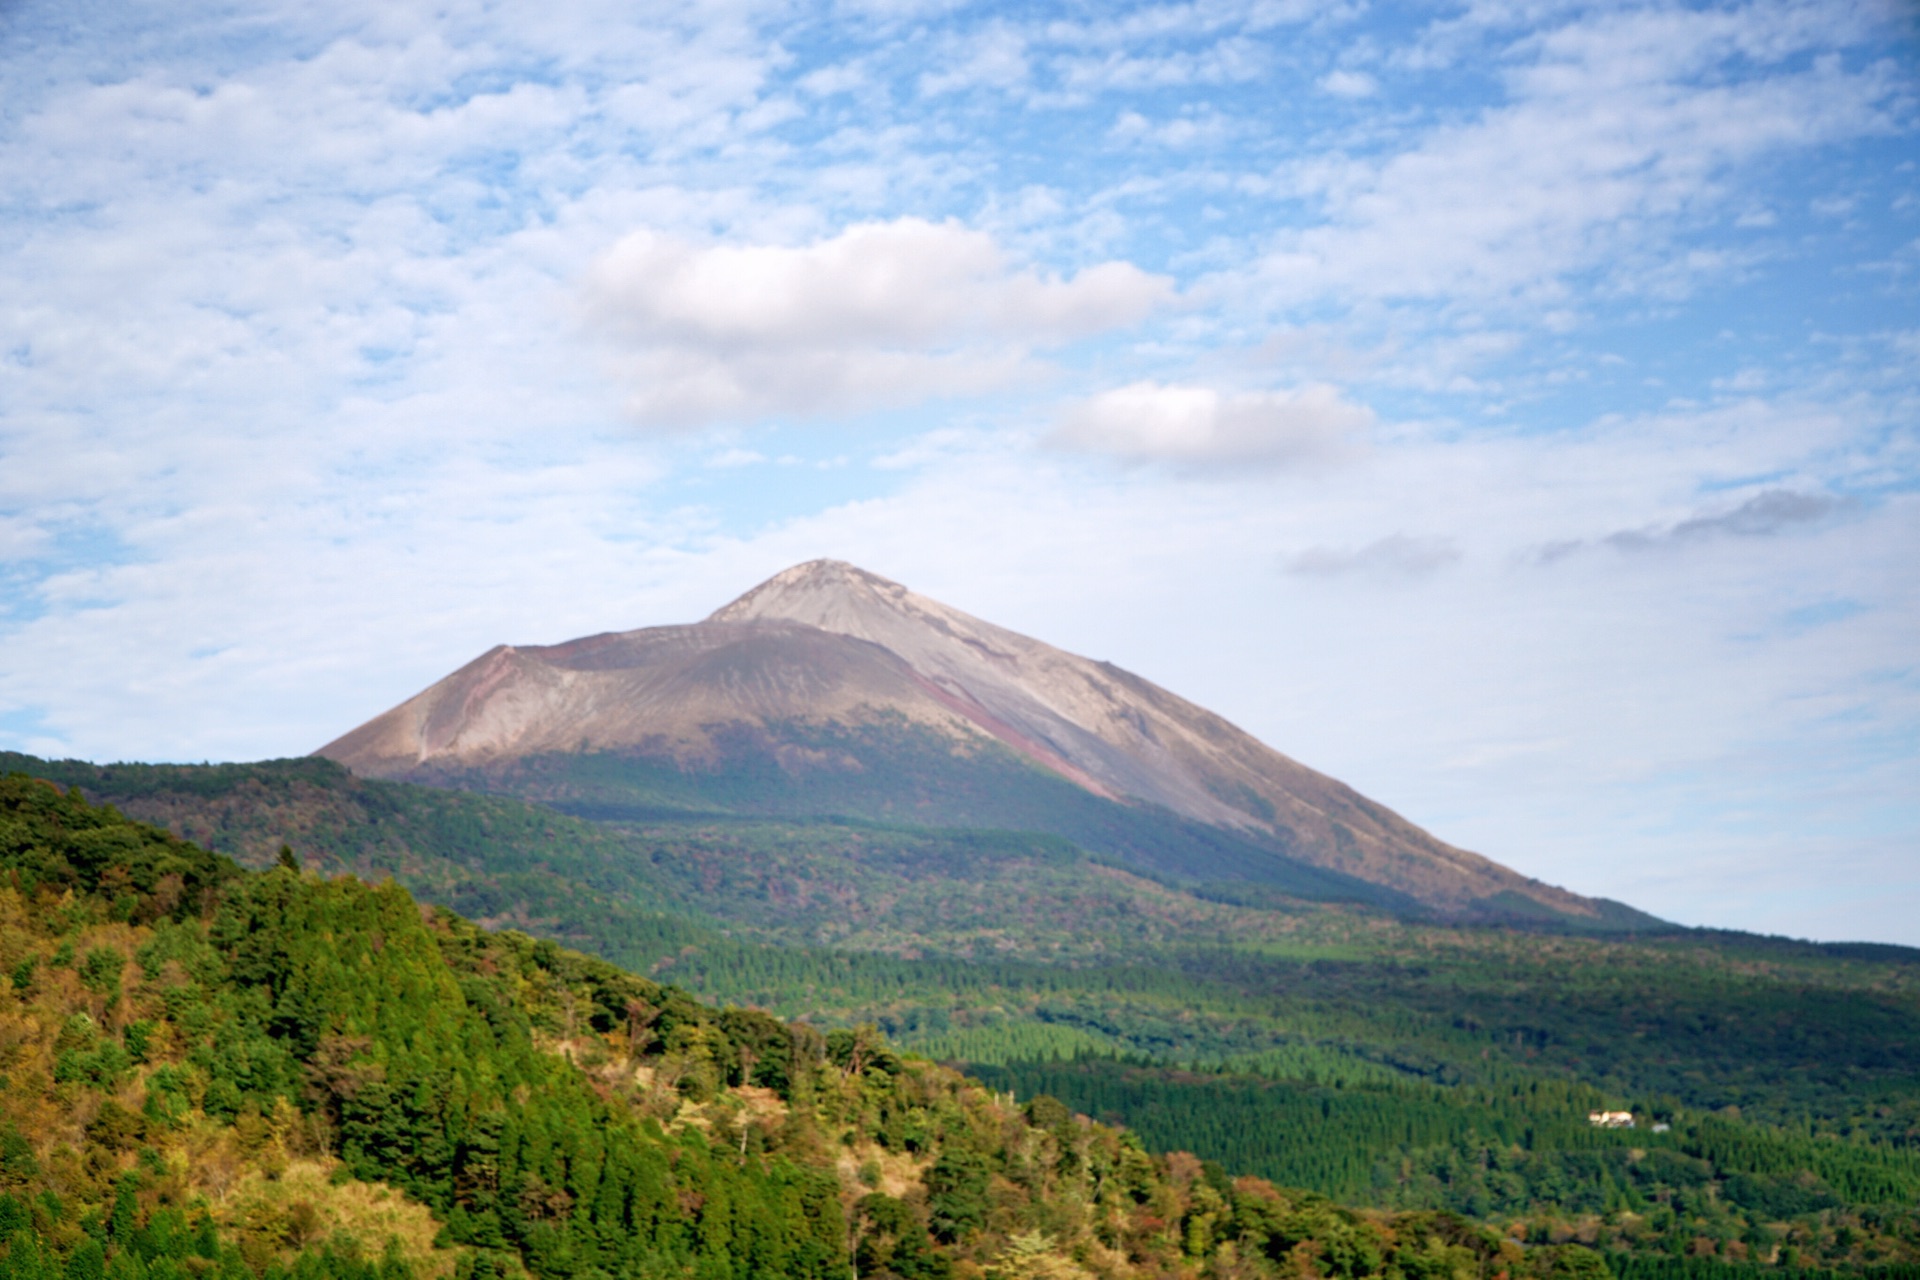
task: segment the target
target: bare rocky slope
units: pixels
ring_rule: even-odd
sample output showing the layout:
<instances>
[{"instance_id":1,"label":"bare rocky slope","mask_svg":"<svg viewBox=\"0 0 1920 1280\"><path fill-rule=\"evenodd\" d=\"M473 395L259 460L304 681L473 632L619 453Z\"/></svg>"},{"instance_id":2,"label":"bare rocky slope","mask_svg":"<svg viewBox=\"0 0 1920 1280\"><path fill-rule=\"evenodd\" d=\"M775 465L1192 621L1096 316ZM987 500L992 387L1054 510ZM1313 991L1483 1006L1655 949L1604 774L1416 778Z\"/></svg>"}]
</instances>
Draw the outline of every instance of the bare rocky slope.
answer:
<instances>
[{"instance_id":1,"label":"bare rocky slope","mask_svg":"<svg viewBox=\"0 0 1920 1280\"><path fill-rule=\"evenodd\" d=\"M1339 782L1288 758L1214 714L1113 665L1089 660L970 616L847 563L821 559L787 569L698 623L599 635L550 647L499 646L406 702L328 744L317 752L367 776L435 781L495 777L529 762L592 758L692 772L726 767L728 753L749 739L790 774L832 766L858 772L860 760L834 760L815 732L822 727L904 726L942 741L953 765L1010 752L1090 795L1145 814L1166 814L1281 851L1287 858L1388 889L1448 913L1538 914L1598 920L1611 906L1535 881L1479 855L1453 847Z\"/></svg>"}]
</instances>

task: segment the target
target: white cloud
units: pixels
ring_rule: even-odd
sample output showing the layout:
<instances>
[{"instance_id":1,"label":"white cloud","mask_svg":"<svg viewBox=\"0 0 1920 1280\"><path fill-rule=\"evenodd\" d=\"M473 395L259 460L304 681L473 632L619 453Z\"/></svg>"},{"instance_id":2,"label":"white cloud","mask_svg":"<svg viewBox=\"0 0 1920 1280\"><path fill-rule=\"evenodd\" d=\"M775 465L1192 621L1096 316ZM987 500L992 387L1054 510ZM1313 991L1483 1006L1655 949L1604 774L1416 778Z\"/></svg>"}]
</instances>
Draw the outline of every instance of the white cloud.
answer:
<instances>
[{"instance_id":1,"label":"white cloud","mask_svg":"<svg viewBox=\"0 0 1920 1280\"><path fill-rule=\"evenodd\" d=\"M1139 54L1114 51L1098 56L1067 54L1055 59L1054 70L1062 87L1071 94L1166 88L1189 85L1225 85L1255 80L1269 68L1269 57L1262 45L1241 36L1223 38L1197 50L1153 51Z\"/></svg>"},{"instance_id":2,"label":"white cloud","mask_svg":"<svg viewBox=\"0 0 1920 1280\"><path fill-rule=\"evenodd\" d=\"M1202 40L1228 30L1262 31L1281 26L1344 15L1342 5L1308 0L1206 0L1202 3L1159 3L1130 8L1111 6L1103 10L1083 9L1070 18L1061 15L1039 26L1048 43L1065 48L1113 49L1134 46L1165 47L1184 41Z\"/></svg>"},{"instance_id":3,"label":"white cloud","mask_svg":"<svg viewBox=\"0 0 1920 1280\"><path fill-rule=\"evenodd\" d=\"M1348 401L1332 385L1314 384L1287 391L1223 393L1211 387L1142 381L1100 393L1068 408L1049 440L1058 447L1108 454L1127 461L1209 465L1246 464L1273 466L1324 461L1353 452L1373 420L1372 411Z\"/></svg>"},{"instance_id":4,"label":"white cloud","mask_svg":"<svg viewBox=\"0 0 1920 1280\"><path fill-rule=\"evenodd\" d=\"M927 98L977 88L1011 89L1024 84L1029 76L1027 43L1024 36L1006 25L995 25L964 40L949 42L935 61L942 69L922 74L919 83L920 93Z\"/></svg>"},{"instance_id":5,"label":"white cloud","mask_svg":"<svg viewBox=\"0 0 1920 1280\"><path fill-rule=\"evenodd\" d=\"M1002 387L1030 371L1031 352L1137 323L1174 296L1170 280L1112 260L1063 278L1015 266L994 238L956 223L903 218L856 226L806 246L702 244L646 230L628 235L591 266L586 308L592 320L625 349L624 370L634 386L628 409L642 424L693 427L723 420L861 410Z\"/></svg>"},{"instance_id":6,"label":"white cloud","mask_svg":"<svg viewBox=\"0 0 1920 1280\"><path fill-rule=\"evenodd\" d=\"M1371 97L1379 91L1378 81L1367 73L1341 69L1336 69L1323 76L1317 83L1323 91L1336 97L1351 99L1359 99Z\"/></svg>"},{"instance_id":7,"label":"white cloud","mask_svg":"<svg viewBox=\"0 0 1920 1280\"><path fill-rule=\"evenodd\" d=\"M871 87L871 77L866 67L856 62L827 65L804 75L797 82L799 88L806 93L823 98L860 91Z\"/></svg>"},{"instance_id":8,"label":"white cloud","mask_svg":"<svg viewBox=\"0 0 1920 1280\"><path fill-rule=\"evenodd\" d=\"M1235 131L1232 122L1217 113L1185 115L1155 123L1137 111L1123 111L1107 134L1115 143L1126 144L1144 143L1176 150L1204 146L1215 146L1229 139Z\"/></svg>"}]
</instances>

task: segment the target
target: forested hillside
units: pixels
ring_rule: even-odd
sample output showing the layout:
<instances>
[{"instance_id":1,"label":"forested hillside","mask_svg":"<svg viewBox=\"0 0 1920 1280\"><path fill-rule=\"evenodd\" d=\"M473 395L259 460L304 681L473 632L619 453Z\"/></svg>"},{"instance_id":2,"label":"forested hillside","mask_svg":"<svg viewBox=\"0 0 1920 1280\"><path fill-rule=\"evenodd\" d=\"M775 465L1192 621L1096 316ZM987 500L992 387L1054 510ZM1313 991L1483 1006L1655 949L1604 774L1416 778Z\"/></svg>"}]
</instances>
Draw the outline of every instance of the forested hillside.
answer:
<instances>
[{"instance_id":1,"label":"forested hillside","mask_svg":"<svg viewBox=\"0 0 1920 1280\"><path fill-rule=\"evenodd\" d=\"M714 1010L673 989L515 932L490 933L388 885L313 877L292 864L257 874L42 782L15 775L0 782L0 941L9 987L0 1000L0 1179L7 1276L97 1278L275 1275L391 1280L439 1275L825 1277L1292 1275L1577 1277L1605 1275L1605 1261L1579 1246L1528 1247L1447 1214L1365 1215L1184 1157L1151 1158L1128 1133L1089 1122L1044 1097L1021 1106L926 1061L901 1058L869 1029L827 1032L742 1009Z\"/></svg>"},{"instance_id":2,"label":"forested hillside","mask_svg":"<svg viewBox=\"0 0 1920 1280\"><path fill-rule=\"evenodd\" d=\"M1075 1109L1134 1126L1152 1151L1191 1150L1231 1171L1307 1187L1356 1208L1465 1214L1529 1242L1584 1241L1615 1255L1615 1266L1836 1267L1853 1273L1920 1258L1920 957L1898 948L1846 948L1692 932L1617 938L1442 926L1274 896L1198 894L1105 864L1056 836L759 819L597 824L505 800L354 779L324 762L196 768L32 764L265 866L285 839L310 868L392 873L421 896L576 945L703 997L756 1004L831 1032L876 1023L896 1044L958 1064L1022 1099L1055 1094ZM1589 1109L1633 1110L1636 1129L1593 1129Z\"/></svg>"}]
</instances>

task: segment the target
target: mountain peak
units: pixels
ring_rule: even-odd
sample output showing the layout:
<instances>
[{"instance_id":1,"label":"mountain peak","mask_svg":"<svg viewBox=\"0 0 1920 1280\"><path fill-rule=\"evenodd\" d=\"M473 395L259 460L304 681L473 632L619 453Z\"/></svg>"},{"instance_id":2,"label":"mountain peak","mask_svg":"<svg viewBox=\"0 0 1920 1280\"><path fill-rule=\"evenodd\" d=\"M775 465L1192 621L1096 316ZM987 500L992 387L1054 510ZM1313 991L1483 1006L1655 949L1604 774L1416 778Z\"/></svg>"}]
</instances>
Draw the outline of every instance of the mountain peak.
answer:
<instances>
[{"instance_id":1,"label":"mountain peak","mask_svg":"<svg viewBox=\"0 0 1920 1280\"><path fill-rule=\"evenodd\" d=\"M1047 645L916 593L899 583L843 561L820 558L782 571L711 614L707 623L790 622L877 644L894 652L939 684L970 685L976 678L1005 679L1020 665L1051 665L1054 657L1070 657Z\"/></svg>"},{"instance_id":2,"label":"mountain peak","mask_svg":"<svg viewBox=\"0 0 1920 1280\"><path fill-rule=\"evenodd\" d=\"M845 561L822 558L791 566L751 589L708 616L708 622L739 622L774 619L801 622L838 631L845 629L827 625L817 619L877 605L897 607L913 594L900 584Z\"/></svg>"}]
</instances>

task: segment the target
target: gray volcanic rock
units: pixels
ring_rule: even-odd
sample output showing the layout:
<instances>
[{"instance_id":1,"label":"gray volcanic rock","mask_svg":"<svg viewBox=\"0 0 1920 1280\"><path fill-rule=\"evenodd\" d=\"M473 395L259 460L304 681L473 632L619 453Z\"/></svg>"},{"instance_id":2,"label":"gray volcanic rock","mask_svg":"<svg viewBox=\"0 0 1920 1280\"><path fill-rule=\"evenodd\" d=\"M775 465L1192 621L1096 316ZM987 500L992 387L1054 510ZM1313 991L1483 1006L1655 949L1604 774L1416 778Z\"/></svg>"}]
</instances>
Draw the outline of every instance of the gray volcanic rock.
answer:
<instances>
[{"instance_id":1,"label":"gray volcanic rock","mask_svg":"<svg viewBox=\"0 0 1920 1280\"><path fill-rule=\"evenodd\" d=\"M1526 878L1484 857L1451 846L1334 780L1282 755L1214 714L1110 664L1085 659L965 614L849 564L823 559L787 569L696 624L605 634L548 647L497 647L420 694L318 751L364 775L415 779L564 753L625 752L698 766L713 755L716 736L745 727L776 738L790 724L905 722L943 735L962 757L992 739L1097 797L1164 809L1189 820L1275 842L1290 858L1404 893L1445 911L1468 911L1492 901L1574 917L1599 917L1601 904Z\"/></svg>"},{"instance_id":2,"label":"gray volcanic rock","mask_svg":"<svg viewBox=\"0 0 1920 1280\"><path fill-rule=\"evenodd\" d=\"M553 646L498 646L410 700L317 751L367 776L402 777L428 765L481 765L546 753L635 749L692 760L704 755L716 726L800 719L850 720L886 708L958 733L965 729L900 658L877 645L807 626L773 621L659 627L593 636Z\"/></svg>"}]
</instances>

